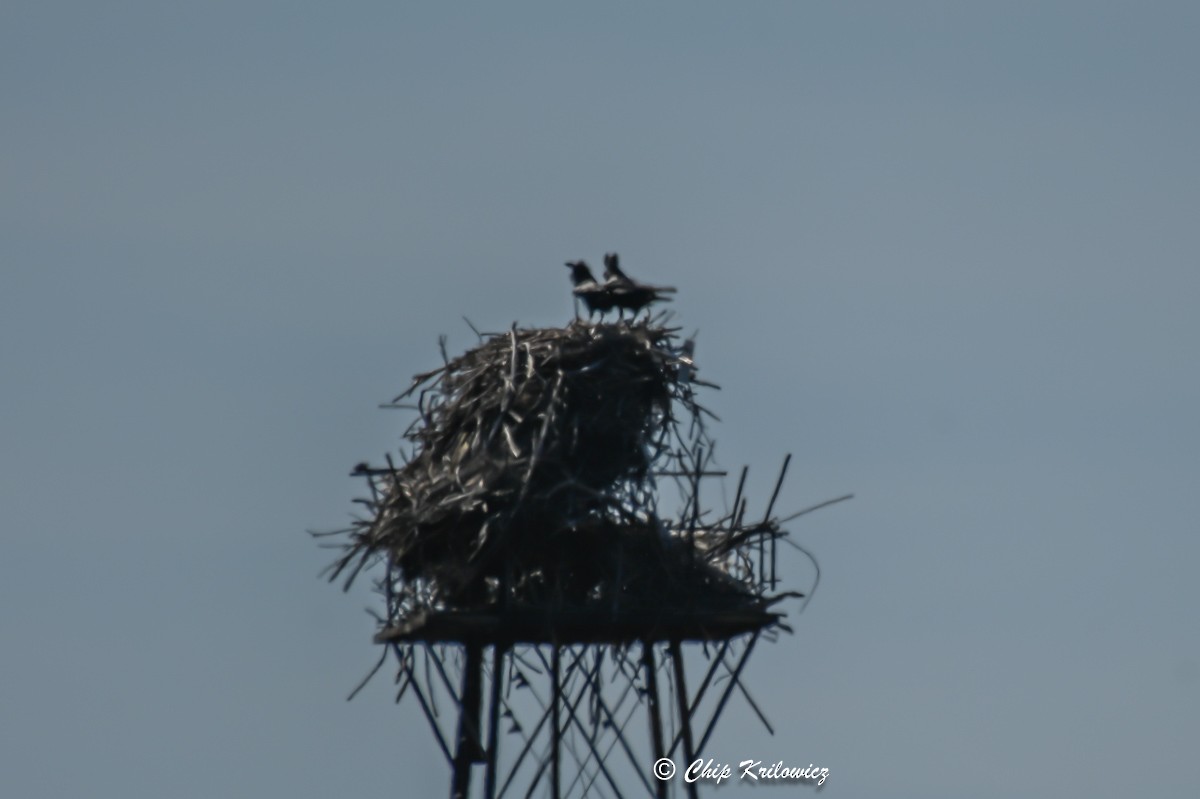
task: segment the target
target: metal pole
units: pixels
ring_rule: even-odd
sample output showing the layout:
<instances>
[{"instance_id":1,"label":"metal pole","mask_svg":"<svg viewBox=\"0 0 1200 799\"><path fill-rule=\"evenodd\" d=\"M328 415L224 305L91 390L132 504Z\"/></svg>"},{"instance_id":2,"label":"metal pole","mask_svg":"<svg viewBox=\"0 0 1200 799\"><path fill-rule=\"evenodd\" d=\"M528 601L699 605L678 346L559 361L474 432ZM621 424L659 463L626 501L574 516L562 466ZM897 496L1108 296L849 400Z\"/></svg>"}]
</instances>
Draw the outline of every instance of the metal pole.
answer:
<instances>
[{"instance_id":1,"label":"metal pole","mask_svg":"<svg viewBox=\"0 0 1200 799\"><path fill-rule=\"evenodd\" d=\"M560 799L561 779L560 747L562 730L560 720L561 691L560 652L559 646L555 642L552 646L552 700L551 717L552 728L551 732L552 740L552 799Z\"/></svg>"},{"instance_id":2,"label":"metal pole","mask_svg":"<svg viewBox=\"0 0 1200 799\"><path fill-rule=\"evenodd\" d=\"M485 799L495 799L498 758L498 729L503 678L503 666L507 645L498 643L493 645L493 663L489 710L489 720L485 782Z\"/></svg>"},{"instance_id":3,"label":"metal pole","mask_svg":"<svg viewBox=\"0 0 1200 799\"><path fill-rule=\"evenodd\" d=\"M657 683L656 668L652 641L642 641L642 658L646 676L648 704L648 714L650 718L652 744L654 748L654 756L656 761L664 758L664 750L662 720ZM656 794L659 799L667 799L667 782L659 780L656 786Z\"/></svg>"},{"instance_id":4,"label":"metal pole","mask_svg":"<svg viewBox=\"0 0 1200 799\"><path fill-rule=\"evenodd\" d=\"M670 655L673 663L676 697L682 733L685 758L685 762L689 764L695 760L696 754L694 749L684 668L681 647L679 640L672 640L669 644ZM698 795L696 783L685 783L689 799L697 799Z\"/></svg>"},{"instance_id":5,"label":"metal pole","mask_svg":"<svg viewBox=\"0 0 1200 799\"><path fill-rule=\"evenodd\" d=\"M467 799L470 789L471 765L483 759L479 735L482 686L482 646L476 642L466 643L466 662L463 678L462 698L451 794L452 799Z\"/></svg>"}]
</instances>

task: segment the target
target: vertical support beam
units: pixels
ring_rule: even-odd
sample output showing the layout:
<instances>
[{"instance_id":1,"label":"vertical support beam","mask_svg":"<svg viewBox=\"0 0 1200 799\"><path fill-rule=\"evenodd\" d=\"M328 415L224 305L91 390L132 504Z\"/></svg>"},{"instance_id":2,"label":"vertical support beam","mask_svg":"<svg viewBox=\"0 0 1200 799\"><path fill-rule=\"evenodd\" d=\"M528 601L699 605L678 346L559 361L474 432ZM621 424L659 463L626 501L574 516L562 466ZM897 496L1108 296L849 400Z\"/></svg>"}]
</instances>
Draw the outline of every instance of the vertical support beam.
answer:
<instances>
[{"instance_id":1,"label":"vertical support beam","mask_svg":"<svg viewBox=\"0 0 1200 799\"><path fill-rule=\"evenodd\" d=\"M660 702L657 684L656 667L652 642L642 640L642 655L643 667L645 671L648 703L648 714L650 718L651 730L651 741L654 748L654 756L656 762L664 757L664 742ZM659 780L656 786L656 794L659 799L667 799L667 782Z\"/></svg>"},{"instance_id":2,"label":"vertical support beam","mask_svg":"<svg viewBox=\"0 0 1200 799\"><path fill-rule=\"evenodd\" d=\"M562 703L560 648L556 642L552 646L552 662L551 666L552 676L551 740L552 752L552 799L560 799L561 793L561 763L560 748L562 728L560 717L560 707Z\"/></svg>"},{"instance_id":3,"label":"vertical support beam","mask_svg":"<svg viewBox=\"0 0 1200 799\"><path fill-rule=\"evenodd\" d=\"M483 758L482 748L479 737L482 685L482 645L474 641L466 643L466 663L464 668L462 694L451 794L451 799L467 799L470 789L471 767L474 762L480 762Z\"/></svg>"},{"instance_id":4,"label":"vertical support beam","mask_svg":"<svg viewBox=\"0 0 1200 799\"><path fill-rule=\"evenodd\" d=\"M676 698L683 740L685 763L690 764L696 759L692 734L688 695L686 684L681 645L678 639L670 640L669 647L670 654L673 664ZM698 799L698 790L695 782L685 783L689 799Z\"/></svg>"},{"instance_id":5,"label":"vertical support beam","mask_svg":"<svg viewBox=\"0 0 1200 799\"><path fill-rule=\"evenodd\" d=\"M486 756L485 791L485 799L495 799L498 762L498 730L503 680L503 668L505 655L507 651L507 644L497 643L493 645L493 664L489 708L488 738Z\"/></svg>"}]
</instances>

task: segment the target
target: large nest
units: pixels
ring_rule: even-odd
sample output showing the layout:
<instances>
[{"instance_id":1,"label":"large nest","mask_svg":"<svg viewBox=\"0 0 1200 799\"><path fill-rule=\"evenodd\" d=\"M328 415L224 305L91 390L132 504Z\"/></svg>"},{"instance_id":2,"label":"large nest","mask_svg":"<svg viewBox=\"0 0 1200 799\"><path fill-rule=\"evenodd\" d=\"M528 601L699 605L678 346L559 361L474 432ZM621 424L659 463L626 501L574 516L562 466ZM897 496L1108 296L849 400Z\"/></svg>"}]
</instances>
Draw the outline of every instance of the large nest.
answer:
<instances>
[{"instance_id":1,"label":"large nest","mask_svg":"<svg viewBox=\"0 0 1200 799\"><path fill-rule=\"evenodd\" d=\"M742 546L781 534L772 521L743 526L738 506L719 522L701 526L697 499L685 495L684 522L658 517L655 479L684 476L694 495L705 459L704 409L697 403L691 349L657 319L633 323L590 325L578 321L564 328L518 329L481 338L480 344L435 370L415 377L412 386L394 402L415 396L418 416L404 435L410 445L404 463L383 468L358 467L370 482L369 515L353 525L342 556L332 567L333 578L344 574L347 586L364 566L381 559L388 565L380 586L388 597L388 623L396 624L417 611L492 608L554 604L573 608L684 605L688 607L764 607L762 579L748 580Z\"/></svg>"}]
</instances>

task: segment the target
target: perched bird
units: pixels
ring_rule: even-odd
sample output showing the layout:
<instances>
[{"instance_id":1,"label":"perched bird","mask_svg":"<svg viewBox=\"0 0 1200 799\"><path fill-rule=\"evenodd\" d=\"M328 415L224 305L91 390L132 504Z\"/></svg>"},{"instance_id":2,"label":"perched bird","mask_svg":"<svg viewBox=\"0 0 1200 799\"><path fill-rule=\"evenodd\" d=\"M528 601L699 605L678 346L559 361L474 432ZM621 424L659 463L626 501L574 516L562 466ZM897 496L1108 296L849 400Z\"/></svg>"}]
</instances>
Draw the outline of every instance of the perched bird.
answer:
<instances>
[{"instance_id":1,"label":"perched bird","mask_svg":"<svg viewBox=\"0 0 1200 799\"><path fill-rule=\"evenodd\" d=\"M631 286L636 286L662 293L673 293L677 290L673 287L662 287L639 283L626 275L619 265L619 254L612 252L604 255L605 270L604 275L606 282L614 285Z\"/></svg>"},{"instance_id":2,"label":"perched bird","mask_svg":"<svg viewBox=\"0 0 1200 799\"><path fill-rule=\"evenodd\" d=\"M627 276L620 267L617 253L608 253L604 256L605 268L605 287L611 291L614 306L622 311L630 310L636 313L650 304L660 301L670 301L670 297L664 295L676 292L676 288L671 287L654 286L637 282Z\"/></svg>"},{"instance_id":3,"label":"perched bird","mask_svg":"<svg viewBox=\"0 0 1200 799\"><path fill-rule=\"evenodd\" d=\"M617 307L614 295L610 288L597 282L586 262L580 260L567 262L566 266L571 269L571 279L574 286L573 293L576 298L582 300L589 313L589 318L596 312L603 313Z\"/></svg>"},{"instance_id":4,"label":"perched bird","mask_svg":"<svg viewBox=\"0 0 1200 799\"><path fill-rule=\"evenodd\" d=\"M605 269L604 276L607 281L628 284L634 283L621 269L619 265L619 257L617 253L612 253L606 253L604 257Z\"/></svg>"}]
</instances>

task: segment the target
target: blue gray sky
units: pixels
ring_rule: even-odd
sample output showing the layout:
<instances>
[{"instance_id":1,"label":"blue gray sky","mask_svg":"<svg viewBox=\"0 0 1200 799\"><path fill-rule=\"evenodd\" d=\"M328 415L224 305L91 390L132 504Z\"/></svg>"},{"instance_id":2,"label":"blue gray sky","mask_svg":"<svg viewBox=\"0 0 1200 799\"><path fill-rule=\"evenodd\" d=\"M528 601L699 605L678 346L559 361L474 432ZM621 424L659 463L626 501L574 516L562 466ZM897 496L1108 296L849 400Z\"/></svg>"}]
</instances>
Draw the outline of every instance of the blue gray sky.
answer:
<instances>
[{"instance_id":1,"label":"blue gray sky","mask_svg":"<svg viewBox=\"0 0 1200 799\"><path fill-rule=\"evenodd\" d=\"M486 4L13 2L0 9L0 505L5 545L0 567L0 788L21 798L443 796L449 782L415 704L391 705L389 678L343 701L374 660L366 587L344 595L316 577L329 558L303 532L342 526L360 489L347 470L397 448L404 419L376 408L437 360L439 333L458 351L474 341L462 315L486 329L564 323L572 313L563 261L618 250L631 274L678 286L677 321L698 338L702 373L724 387L712 397L723 466L751 465L751 501L764 502L783 454L795 453L780 507L789 511L851 491L855 500L804 518L792 532L822 563L822 585L788 637L757 650L748 678L777 728L774 738L736 706L706 754L717 759L775 758L832 769L822 794L839 797L1192 796L1200 720L1199 374L1200 110L1200 9L1184 2ZM805 589L812 575L800 557L785 561L792 589ZM711 796L748 794L728 784Z\"/></svg>"}]
</instances>

